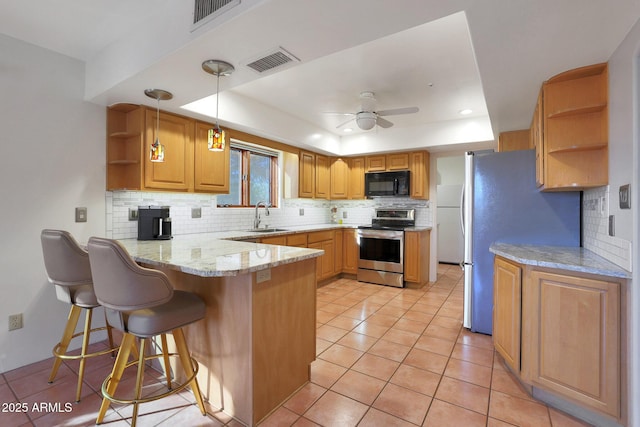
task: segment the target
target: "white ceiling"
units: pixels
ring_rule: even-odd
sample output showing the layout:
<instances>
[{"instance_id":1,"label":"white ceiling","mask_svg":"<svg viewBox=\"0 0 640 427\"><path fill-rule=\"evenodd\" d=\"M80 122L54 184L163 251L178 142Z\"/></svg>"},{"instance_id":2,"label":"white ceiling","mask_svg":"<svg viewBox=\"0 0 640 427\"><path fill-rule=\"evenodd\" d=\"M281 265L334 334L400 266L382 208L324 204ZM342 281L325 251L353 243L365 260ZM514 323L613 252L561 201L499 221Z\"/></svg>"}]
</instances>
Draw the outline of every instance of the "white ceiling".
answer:
<instances>
[{"instance_id":1,"label":"white ceiling","mask_svg":"<svg viewBox=\"0 0 640 427\"><path fill-rule=\"evenodd\" d=\"M201 70L203 60L220 59L232 63L237 70L230 76L221 78L220 123L293 144L340 155L400 149L458 150L489 146L500 131L528 128L541 82L559 72L607 60L640 16L639 0L598 0L332 0L241 0L239 5L195 30L191 27L193 2L185 0L56 0L6 0L0 3L0 32L86 62L86 100L104 105L125 101L156 106L142 91L153 86L171 91L175 98L160 105L164 109L207 119L215 115L215 78ZM335 127L349 118L325 112L357 112L360 105L358 94L363 91L375 92L378 110L415 106L421 110L415 114L386 117L395 124L392 128L346 133ZM260 76L245 65L280 45L301 60ZM195 107L205 108L204 113L188 113L181 107L196 101ZM474 113L463 117L457 112L469 107Z\"/></svg>"}]
</instances>

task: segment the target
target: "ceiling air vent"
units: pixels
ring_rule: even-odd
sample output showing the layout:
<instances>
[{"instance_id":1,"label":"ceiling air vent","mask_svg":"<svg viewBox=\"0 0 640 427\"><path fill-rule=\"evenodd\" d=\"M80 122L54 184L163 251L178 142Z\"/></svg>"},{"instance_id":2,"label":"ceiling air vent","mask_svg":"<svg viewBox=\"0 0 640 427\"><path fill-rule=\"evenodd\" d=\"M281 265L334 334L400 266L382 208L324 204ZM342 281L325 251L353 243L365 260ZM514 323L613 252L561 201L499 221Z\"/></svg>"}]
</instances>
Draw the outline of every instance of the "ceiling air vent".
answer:
<instances>
[{"instance_id":1,"label":"ceiling air vent","mask_svg":"<svg viewBox=\"0 0 640 427\"><path fill-rule=\"evenodd\" d=\"M195 0L194 3L193 24L192 31L197 28L212 20L223 13L239 5L242 0Z\"/></svg>"},{"instance_id":2,"label":"ceiling air vent","mask_svg":"<svg viewBox=\"0 0 640 427\"><path fill-rule=\"evenodd\" d=\"M266 55L247 64L248 67L260 73L265 72L292 62L299 62L299 59L280 47L276 50Z\"/></svg>"}]
</instances>

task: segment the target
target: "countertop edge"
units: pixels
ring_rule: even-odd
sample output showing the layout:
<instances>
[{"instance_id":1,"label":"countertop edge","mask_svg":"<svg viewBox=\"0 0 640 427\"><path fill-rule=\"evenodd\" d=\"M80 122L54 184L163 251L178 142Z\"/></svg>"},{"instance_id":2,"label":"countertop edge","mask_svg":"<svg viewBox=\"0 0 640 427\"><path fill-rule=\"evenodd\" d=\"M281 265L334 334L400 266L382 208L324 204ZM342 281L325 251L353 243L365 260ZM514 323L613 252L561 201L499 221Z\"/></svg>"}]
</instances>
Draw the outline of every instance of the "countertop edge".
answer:
<instances>
[{"instance_id":1,"label":"countertop edge","mask_svg":"<svg viewBox=\"0 0 640 427\"><path fill-rule=\"evenodd\" d=\"M564 270L625 279L631 279L631 272L582 247L567 247L515 244L497 242L490 246L490 252L515 262L526 265Z\"/></svg>"}]
</instances>

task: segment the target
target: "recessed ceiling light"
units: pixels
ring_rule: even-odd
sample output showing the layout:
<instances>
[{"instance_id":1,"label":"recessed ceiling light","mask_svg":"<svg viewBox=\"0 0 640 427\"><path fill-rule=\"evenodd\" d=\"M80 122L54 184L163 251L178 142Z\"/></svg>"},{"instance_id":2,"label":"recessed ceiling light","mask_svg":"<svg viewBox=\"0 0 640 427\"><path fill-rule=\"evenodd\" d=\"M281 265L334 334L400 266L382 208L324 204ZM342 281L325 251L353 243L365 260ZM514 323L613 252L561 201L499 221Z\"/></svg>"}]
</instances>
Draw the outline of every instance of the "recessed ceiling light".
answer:
<instances>
[{"instance_id":1,"label":"recessed ceiling light","mask_svg":"<svg viewBox=\"0 0 640 427\"><path fill-rule=\"evenodd\" d=\"M342 131L347 132L351 132L354 130L351 128L346 128Z\"/></svg>"},{"instance_id":2,"label":"recessed ceiling light","mask_svg":"<svg viewBox=\"0 0 640 427\"><path fill-rule=\"evenodd\" d=\"M472 110L470 109L464 109L459 111L459 114L464 115L468 115L472 113Z\"/></svg>"}]
</instances>

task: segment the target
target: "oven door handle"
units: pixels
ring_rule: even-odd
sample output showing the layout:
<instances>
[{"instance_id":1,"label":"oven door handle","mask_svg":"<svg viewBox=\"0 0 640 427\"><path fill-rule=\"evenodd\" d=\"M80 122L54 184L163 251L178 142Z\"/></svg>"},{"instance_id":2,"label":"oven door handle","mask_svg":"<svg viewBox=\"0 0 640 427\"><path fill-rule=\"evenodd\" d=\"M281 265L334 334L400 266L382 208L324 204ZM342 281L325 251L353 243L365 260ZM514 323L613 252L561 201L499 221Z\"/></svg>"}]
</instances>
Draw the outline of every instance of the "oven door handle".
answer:
<instances>
[{"instance_id":1,"label":"oven door handle","mask_svg":"<svg viewBox=\"0 0 640 427\"><path fill-rule=\"evenodd\" d=\"M404 232L402 231L385 230L365 229L358 229L358 235L362 237L373 238L400 240L402 240L404 236Z\"/></svg>"}]
</instances>

